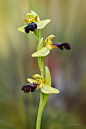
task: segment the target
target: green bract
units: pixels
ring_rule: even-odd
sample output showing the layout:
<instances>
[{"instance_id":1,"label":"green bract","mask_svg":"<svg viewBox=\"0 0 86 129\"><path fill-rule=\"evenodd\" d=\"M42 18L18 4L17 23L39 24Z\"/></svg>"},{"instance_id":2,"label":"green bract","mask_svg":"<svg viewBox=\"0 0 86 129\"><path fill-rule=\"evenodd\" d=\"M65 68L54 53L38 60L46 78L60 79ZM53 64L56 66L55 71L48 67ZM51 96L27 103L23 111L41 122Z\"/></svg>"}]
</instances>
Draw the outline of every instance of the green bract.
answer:
<instances>
[{"instance_id":1,"label":"green bract","mask_svg":"<svg viewBox=\"0 0 86 129\"><path fill-rule=\"evenodd\" d=\"M51 77L49 69L46 65L45 67L45 76L46 80L45 84L51 86ZM49 95L50 94L44 94L43 104L43 108L44 107L48 99Z\"/></svg>"}]
</instances>

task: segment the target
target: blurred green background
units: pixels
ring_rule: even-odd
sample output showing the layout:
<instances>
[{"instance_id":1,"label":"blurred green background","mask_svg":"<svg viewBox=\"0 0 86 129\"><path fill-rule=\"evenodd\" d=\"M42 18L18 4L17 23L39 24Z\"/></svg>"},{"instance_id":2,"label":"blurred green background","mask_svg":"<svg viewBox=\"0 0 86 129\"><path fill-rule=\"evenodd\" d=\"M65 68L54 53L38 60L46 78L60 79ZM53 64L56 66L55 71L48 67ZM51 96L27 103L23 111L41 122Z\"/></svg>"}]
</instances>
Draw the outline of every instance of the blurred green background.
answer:
<instances>
[{"instance_id":1,"label":"blurred green background","mask_svg":"<svg viewBox=\"0 0 86 129\"><path fill-rule=\"evenodd\" d=\"M70 43L73 48L69 51L65 51L67 50L62 51L58 49L53 49L49 55L49 56L45 57L44 62L49 68L51 73L52 79L52 86L57 88L60 90L60 94L56 95L50 95L47 103L44 109L42 120L42 124L41 129L86 129L86 0L0 0L0 129L35 129L36 118L39 102L39 90L33 93L25 94L21 89L22 86L27 83L26 79L36 73L40 74L36 58L31 58L31 54L36 51L37 44L37 40L34 34L25 34L17 31L17 28L26 24L22 21L22 17L26 18L26 14L31 10L35 11L39 15L41 20L46 19L51 19L51 21L42 31L42 35L44 39L51 34L53 34L56 36L53 40L53 43L62 41Z\"/></svg>"}]
</instances>

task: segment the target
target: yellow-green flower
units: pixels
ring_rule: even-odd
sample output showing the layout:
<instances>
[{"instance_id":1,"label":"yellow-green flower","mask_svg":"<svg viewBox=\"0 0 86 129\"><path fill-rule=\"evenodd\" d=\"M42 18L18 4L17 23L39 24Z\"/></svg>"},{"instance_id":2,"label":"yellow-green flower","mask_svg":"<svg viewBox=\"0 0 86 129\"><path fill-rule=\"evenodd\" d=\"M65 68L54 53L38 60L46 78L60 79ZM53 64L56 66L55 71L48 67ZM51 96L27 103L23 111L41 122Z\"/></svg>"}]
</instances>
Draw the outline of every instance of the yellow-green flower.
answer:
<instances>
[{"instance_id":1,"label":"yellow-green flower","mask_svg":"<svg viewBox=\"0 0 86 129\"><path fill-rule=\"evenodd\" d=\"M27 19L23 18L21 19L27 23L27 24L19 28L18 27L18 31L24 32L25 34L25 32L28 33L31 31L35 31L35 29L43 29L51 20L50 19L42 20L40 22L40 19L38 15L33 11L31 9L31 12L26 14Z\"/></svg>"},{"instance_id":2,"label":"yellow-green flower","mask_svg":"<svg viewBox=\"0 0 86 129\"><path fill-rule=\"evenodd\" d=\"M65 42L58 43L58 42L53 44L51 40L52 40L52 38L56 36L53 35L50 35L50 36L46 38L44 42L46 47L50 50L52 50L54 48L58 48L62 50L65 48L66 50L70 50L71 49L71 45L69 43Z\"/></svg>"},{"instance_id":3,"label":"yellow-green flower","mask_svg":"<svg viewBox=\"0 0 86 129\"><path fill-rule=\"evenodd\" d=\"M32 54L32 57L42 57L46 56L51 52L49 51L55 48L58 48L62 50L65 48L66 50L70 50L71 49L71 45L69 43L65 42L58 43L58 42L53 44L52 42L52 38L55 37L55 36L51 34L51 35L46 38L44 42L45 43L45 47L44 47L38 51ZM41 40L40 41L41 43Z\"/></svg>"},{"instance_id":4,"label":"yellow-green flower","mask_svg":"<svg viewBox=\"0 0 86 129\"><path fill-rule=\"evenodd\" d=\"M40 89L43 93L48 94L55 94L59 93L59 90L51 87L50 85L47 85L47 81L48 81L52 82L51 81L48 76L47 74L47 80L45 78L45 80L38 74L36 74L32 76L33 78L34 79L29 78L26 80L30 83L25 85L22 87L22 90L27 93L31 91L31 92L35 92L33 91ZM50 80L48 80L48 79L49 79Z\"/></svg>"}]
</instances>

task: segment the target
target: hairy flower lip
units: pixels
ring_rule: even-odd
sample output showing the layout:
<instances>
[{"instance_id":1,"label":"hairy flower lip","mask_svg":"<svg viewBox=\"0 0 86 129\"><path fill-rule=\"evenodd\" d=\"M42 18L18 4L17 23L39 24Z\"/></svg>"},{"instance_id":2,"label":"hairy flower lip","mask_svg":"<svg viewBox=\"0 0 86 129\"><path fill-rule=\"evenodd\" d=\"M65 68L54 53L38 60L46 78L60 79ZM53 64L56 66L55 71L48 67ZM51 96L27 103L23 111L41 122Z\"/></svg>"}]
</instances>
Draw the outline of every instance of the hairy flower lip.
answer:
<instances>
[{"instance_id":1,"label":"hairy flower lip","mask_svg":"<svg viewBox=\"0 0 86 129\"><path fill-rule=\"evenodd\" d=\"M37 28L37 24L33 22L29 23L28 24L24 29L26 33L29 33L31 31L35 31Z\"/></svg>"},{"instance_id":2,"label":"hairy flower lip","mask_svg":"<svg viewBox=\"0 0 86 129\"><path fill-rule=\"evenodd\" d=\"M71 45L68 43L66 42L58 43L59 42L52 44L52 46L57 47L62 50L65 48L66 50L70 50L71 49Z\"/></svg>"},{"instance_id":3,"label":"hairy flower lip","mask_svg":"<svg viewBox=\"0 0 86 129\"><path fill-rule=\"evenodd\" d=\"M26 84L20 89L27 93L31 92L29 91L34 92L36 90L39 84L35 83L30 83L32 84Z\"/></svg>"},{"instance_id":4,"label":"hairy flower lip","mask_svg":"<svg viewBox=\"0 0 86 129\"><path fill-rule=\"evenodd\" d=\"M30 84L27 84L25 85L20 89L27 93L30 92L31 87Z\"/></svg>"}]
</instances>

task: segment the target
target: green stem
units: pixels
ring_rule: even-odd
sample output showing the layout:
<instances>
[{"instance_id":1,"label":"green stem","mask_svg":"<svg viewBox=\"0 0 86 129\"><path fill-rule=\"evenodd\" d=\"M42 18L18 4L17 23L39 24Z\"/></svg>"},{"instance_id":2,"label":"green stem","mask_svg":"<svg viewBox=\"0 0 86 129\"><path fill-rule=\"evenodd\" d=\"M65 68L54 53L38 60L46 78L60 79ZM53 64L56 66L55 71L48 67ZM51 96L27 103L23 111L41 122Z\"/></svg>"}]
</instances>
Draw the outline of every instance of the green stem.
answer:
<instances>
[{"instance_id":1,"label":"green stem","mask_svg":"<svg viewBox=\"0 0 86 129\"><path fill-rule=\"evenodd\" d=\"M41 70L41 75L44 79L44 68L43 57L41 57L41 67L40 72Z\"/></svg>"},{"instance_id":2,"label":"green stem","mask_svg":"<svg viewBox=\"0 0 86 129\"><path fill-rule=\"evenodd\" d=\"M40 90L40 100L38 112L37 117L36 125L36 129L40 129L41 124L41 120L43 109L43 98L44 96L42 92ZM39 57L41 58L41 69L40 67L40 66L39 66L41 74L42 77L44 77L44 68L43 57ZM39 29L39 31L38 42L40 42L41 37L41 33ZM39 59L38 58L38 60L39 60Z\"/></svg>"},{"instance_id":3,"label":"green stem","mask_svg":"<svg viewBox=\"0 0 86 129\"><path fill-rule=\"evenodd\" d=\"M41 94L43 94L40 90L40 100L38 112L37 117L36 125L36 129L40 129L41 124L41 120L43 109L43 95Z\"/></svg>"}]
</instances>

